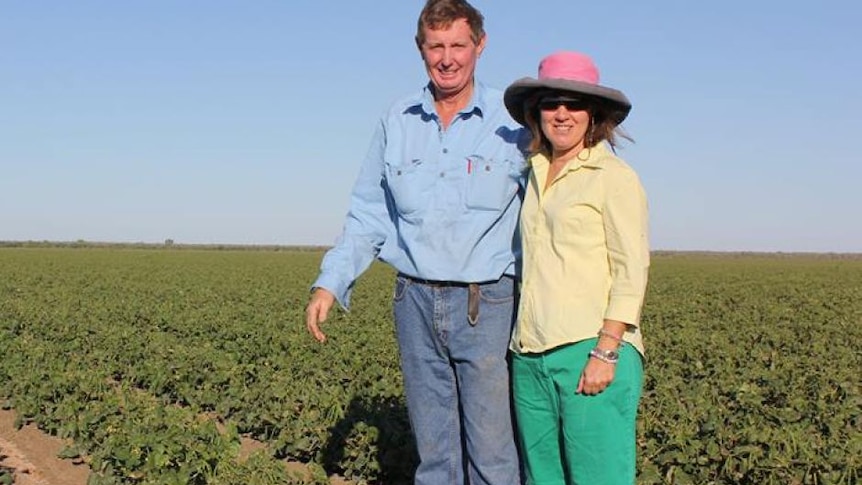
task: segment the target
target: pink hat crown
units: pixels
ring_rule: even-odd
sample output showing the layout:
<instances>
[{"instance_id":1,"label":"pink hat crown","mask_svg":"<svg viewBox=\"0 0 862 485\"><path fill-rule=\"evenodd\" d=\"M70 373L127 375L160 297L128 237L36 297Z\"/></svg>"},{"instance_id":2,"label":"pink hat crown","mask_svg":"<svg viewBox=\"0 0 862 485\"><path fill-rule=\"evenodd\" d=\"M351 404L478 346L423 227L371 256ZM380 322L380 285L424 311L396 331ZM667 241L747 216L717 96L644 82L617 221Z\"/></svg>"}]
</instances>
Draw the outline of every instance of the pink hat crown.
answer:
<instances>
[{"instance_id":1,"label":"pink hat crown","mask_svg":"<svg viewBox=\"0 0 862 485\"><path fill-rule=\"evenodd\" d=\"M598 85L599 81L599 71L590 57L584 54L576 52L563 51L552 54L544 58L540 63L538 71L538 80L555 79L561 79Z\"/></svg>"}]
</instances>

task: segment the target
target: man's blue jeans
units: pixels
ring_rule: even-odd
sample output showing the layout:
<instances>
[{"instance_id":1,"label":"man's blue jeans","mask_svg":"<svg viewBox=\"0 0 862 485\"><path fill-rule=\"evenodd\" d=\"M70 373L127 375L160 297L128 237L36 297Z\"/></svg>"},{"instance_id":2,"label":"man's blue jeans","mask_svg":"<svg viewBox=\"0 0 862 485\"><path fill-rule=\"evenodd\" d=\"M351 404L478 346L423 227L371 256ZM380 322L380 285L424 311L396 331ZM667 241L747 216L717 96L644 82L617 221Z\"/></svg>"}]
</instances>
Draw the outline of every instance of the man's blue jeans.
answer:
<instances>
[{"instance_id":1,"label":"man's blue jeans","mask_svg":"<svg viewBox=\"0 0 862 485\"><path fill-rule=\"evenodd\" d=\"M507 350L513 322L515 284L513 278L503 277L500 281L480 285L479 320L472 326L467 319L468 291L467 286L441 286L423 283L398 275L394 299L394 312L408 411L420 458L415 477L415 485L515 485L520 483L518 458L513 434Z\"/></svg>"}]
</instances>

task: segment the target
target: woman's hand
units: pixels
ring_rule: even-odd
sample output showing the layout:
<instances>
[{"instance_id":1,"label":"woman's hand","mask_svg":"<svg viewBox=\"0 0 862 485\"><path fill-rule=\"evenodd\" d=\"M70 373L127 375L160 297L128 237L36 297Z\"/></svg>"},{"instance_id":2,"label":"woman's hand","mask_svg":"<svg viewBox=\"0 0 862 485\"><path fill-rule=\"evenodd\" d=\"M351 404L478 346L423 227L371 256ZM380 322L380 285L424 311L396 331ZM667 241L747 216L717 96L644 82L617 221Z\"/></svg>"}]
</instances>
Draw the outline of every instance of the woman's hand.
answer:
<instances>
[{"instance_id":1,"label":"woman's hand","mask_svg":"<svg viewBox=\"0 0 862 485\"><path fill-rule=\"evenodd\" d=\"M588 395L596 395L603 391L614 379L616 362L612 363L591 355L580 377L576 393ZM627 324L623 322L605 319L595 346L598 351L618 351L623 343L622 335L626 330Z\"/></svg>"},{"instance_id":2,"label":"woman's hand","mask_svg":"<svg viewBox=\"0 0 862 485\"><path fill-rule=\"evenodd\" d=\"M594 357L589 357L586 365L579 381L576 393L588 395L596 395L603 391L614 379L616 365L604 362Z\"/></svg>"}]
</instances>

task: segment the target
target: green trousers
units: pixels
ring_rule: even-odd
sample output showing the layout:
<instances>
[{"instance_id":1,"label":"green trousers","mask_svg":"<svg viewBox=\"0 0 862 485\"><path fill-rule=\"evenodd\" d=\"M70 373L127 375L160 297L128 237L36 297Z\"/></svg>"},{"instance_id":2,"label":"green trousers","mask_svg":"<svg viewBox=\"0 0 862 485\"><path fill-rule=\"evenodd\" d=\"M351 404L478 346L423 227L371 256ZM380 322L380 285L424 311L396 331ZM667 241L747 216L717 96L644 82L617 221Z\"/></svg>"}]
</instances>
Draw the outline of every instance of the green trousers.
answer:
<instances>
[{"instance_id":1,"label":"green trousers","mask_svg":"<svg viewBox=\"0 0 862 485\"><path fill-rule=\"evenodd\" d=\"M564 346L539 354L513 354L512 362L513 396L518 429L518 434L528 485L631 485L635 484L636 454L635 432L637 410L642 388L643 364L641 355L630 345L622 346L613 381L599 394L591 396L575 393L581 375L597 339L593 338Z\"/></svg>"}]
</instances>

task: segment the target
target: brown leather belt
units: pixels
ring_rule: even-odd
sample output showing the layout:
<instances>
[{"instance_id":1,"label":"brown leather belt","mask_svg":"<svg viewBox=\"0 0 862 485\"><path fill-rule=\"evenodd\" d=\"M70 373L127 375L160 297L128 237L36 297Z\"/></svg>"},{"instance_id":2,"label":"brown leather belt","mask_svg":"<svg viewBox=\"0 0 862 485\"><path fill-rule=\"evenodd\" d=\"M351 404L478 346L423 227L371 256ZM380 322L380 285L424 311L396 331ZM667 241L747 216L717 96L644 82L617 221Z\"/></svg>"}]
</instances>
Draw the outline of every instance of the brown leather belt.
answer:
<instances>
[{"instance_id":1,"label":"brown leather belt","mask_svg":"<svg viewBox=\"0 0 862 485\"><path fill-rule=\"evenodd\" d=\"M469 324L473 326L477 325L479 314L479 284L475 283L470 283L468 286L468 313L467 315Z\"/></svg>"},{"instance_id":2,"label":"brown leather belt","mask_svg":"<svg viewBox=\"0 0 862 485\"><path fill-rule=\"evenodd\" d=\"M480 283L470 283L454 281L450 281L428 280L407 275L401 274L405 278L411 280L412 282L436 288L456 287L468 289L468 305L467 318L469 323L474 326L478 323L479 313L480 288Z\"/></svg>"},{"instance_id":3,"label":"brown leather belt","mask_svg":"<svg viewBox=\"0 0 862 485\"><path fill-rule=\"evenodd\" d=\"M468 287L471 283L462 282L456 281L450 281L430 280L418 278L401 273L399 275L413 282L433 287Z\"/></svg>"}]
</instances>

